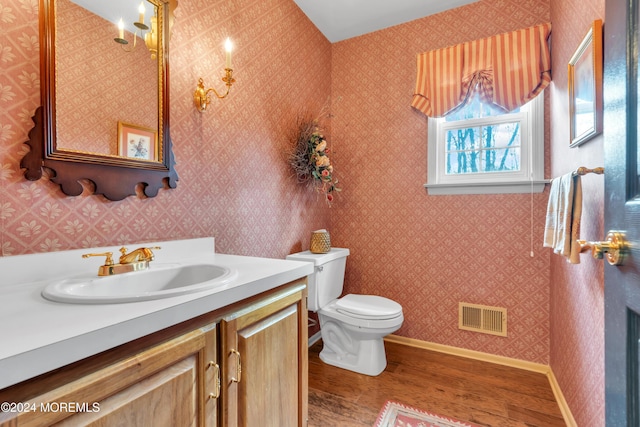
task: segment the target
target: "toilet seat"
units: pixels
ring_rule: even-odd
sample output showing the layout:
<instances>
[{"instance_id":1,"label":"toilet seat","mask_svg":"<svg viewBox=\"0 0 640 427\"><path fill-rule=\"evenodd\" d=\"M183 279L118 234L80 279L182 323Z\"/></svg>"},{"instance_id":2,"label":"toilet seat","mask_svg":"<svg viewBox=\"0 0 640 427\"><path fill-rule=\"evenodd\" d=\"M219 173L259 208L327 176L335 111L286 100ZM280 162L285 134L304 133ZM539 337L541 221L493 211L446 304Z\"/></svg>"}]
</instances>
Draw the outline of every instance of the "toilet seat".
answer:
<instances>
[{"instance_id":1,"label":"toilet seat","mask_svg":"<svg viewBox=\"0 0 640 427\"><path fill-rule=\"evenodd\" d=\"M335 301L335 306L337 311L343 314L361 319L374 320L383 320L396 318L402 314L402 309L401 305L394 301L380 296L370 295L363 295L349 294Z\"/></svg>"},{"instance_id":2,"label":"toilet seat","mask_svg":"<svg viewBox=\"0 0 640 427\"><path fill-rule=\"evenodd\" d=\"M397 304L395 302L382 297L378 297L373 299L360 297L373 297L369 295L351 295L342 305L347 306L350 311L356 311L356 313L349 312L339 306L340 301L346 297L332 301L325 307L321 308L318 312L321 316L325 316L356 328L367 328L373 330L381 330L390 329L390 333L396 330L402 324L404 319L401 307L392 315L389 313L396 310L388 308L394 305L385 303L388 309L382 311L382 316L379 311L374 315L368 310L372 310L376 307L375 302L379 298ZM349 304L355 300L358 304Z\"/></svg>"}]
</instances>

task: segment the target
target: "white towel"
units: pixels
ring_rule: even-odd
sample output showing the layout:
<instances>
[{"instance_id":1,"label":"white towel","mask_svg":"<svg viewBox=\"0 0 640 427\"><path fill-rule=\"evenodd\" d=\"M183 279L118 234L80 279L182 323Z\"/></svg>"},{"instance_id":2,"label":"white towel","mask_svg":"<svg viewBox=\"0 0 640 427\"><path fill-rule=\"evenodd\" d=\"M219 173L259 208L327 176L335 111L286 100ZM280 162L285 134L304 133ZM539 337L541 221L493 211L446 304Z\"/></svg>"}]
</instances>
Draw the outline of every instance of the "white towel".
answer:
<instances>
[{"instance_id":1,"label":"white towel","mask_svg":"<svg viewBox=\"0 0 640 427\"><path fill-rule=\"evenodd\" d=\"M577 241L580 234L580 223L582 207L582 196L581 179L579 175L573 176L572 172L552 180L547 211L543 246L553 248L554 253L567 257L568 263L579 264L580 246Z\"/></svg>"}]
</instances>

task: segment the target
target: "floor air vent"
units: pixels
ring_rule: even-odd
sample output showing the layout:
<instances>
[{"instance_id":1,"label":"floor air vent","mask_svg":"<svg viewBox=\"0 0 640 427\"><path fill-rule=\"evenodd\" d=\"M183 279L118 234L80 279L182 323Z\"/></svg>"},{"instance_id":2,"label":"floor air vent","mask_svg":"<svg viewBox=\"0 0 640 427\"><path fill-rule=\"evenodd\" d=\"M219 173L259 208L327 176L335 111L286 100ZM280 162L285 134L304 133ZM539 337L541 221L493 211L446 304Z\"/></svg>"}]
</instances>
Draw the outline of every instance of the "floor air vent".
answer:
<instances>
[{"instance_id":1,"label":"floor air vent","mask_svg":"<svg viewBox=\"0 0 640 427\"><path fill-rule=\"evenodd\" d=\"M506 308L486 306L459 302L459 329L479 332L501 336L507 336L507 330L506 326L507 316Z\"/></svg>"}]
</instances>

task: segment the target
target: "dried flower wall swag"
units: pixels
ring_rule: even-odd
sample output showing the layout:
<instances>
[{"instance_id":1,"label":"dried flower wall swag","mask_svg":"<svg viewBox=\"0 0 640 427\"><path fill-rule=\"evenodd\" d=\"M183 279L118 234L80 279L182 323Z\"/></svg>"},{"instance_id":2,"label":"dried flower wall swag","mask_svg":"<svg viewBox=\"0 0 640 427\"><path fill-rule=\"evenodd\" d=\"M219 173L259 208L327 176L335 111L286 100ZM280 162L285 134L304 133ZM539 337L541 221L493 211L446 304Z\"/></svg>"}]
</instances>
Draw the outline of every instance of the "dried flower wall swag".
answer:
<instances>
[{"instance_id":1,"label":"dried flower wall swag","mask_svg":"<svg viewBox=\"0 0 640 427\"><path fill-rule=\"evenodd\" d=\"M309 114L299 114L298 119L297 133L293 138L293 147L288 160L296 175L298 182L306 184L319 193L322 193L329 206L334 199L334 193L341 191L338 185L338 181L334 175L334 169L329 156L330 151L323 133L323 129L319 121L327 115L327 108L323 108L321 115L317 118L310 118Z\"/></svg>"}]
</instances>

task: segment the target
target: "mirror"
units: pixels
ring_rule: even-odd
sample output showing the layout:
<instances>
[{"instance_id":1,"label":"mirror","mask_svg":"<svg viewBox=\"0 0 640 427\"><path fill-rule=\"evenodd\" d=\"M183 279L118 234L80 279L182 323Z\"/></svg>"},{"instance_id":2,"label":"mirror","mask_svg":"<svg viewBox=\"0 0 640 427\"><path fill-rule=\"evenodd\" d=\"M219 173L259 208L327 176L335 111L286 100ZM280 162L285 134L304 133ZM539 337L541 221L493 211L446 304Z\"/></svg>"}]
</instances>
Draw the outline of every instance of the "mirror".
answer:
<instances>
[{"instance_id":1,"label":"mirror","mask_svg":"<svg viewBox=\"0 0 640 427\"><path fill-rule=\"evenodd\" d=\"M134 27L118 29L109 17L105 18L79 5L82 0L40 0L41 92L42 106L37 109L33 119L35 124L29 135L30 152L26 154L21 163L28 180L39 180L45 168L51 170L50 177L68 195L79 195L84 191L81 182L91 181L95 194L102 194L109 200L120 200L130 195L154 197L160 188L175 188L177 179L169 132L169 108L168 59L169 33L177 0L143 0L144 13L138 9L140 3L127 1L127 8L133 8L133 19L120 9L115 12ZM114 10L114 2L109 2L109 10Z\"/></svg>"},{"instance_id":2,"label":"mirror","mask_svg":"<svg viewBox=\"0 0 640 427\"><path fill-rule=\"evenodd\" d=\"M58 149L136 158L153 161L162 161L155 145L161 111L158 96L162 69L158 67L157 55L145 43L145 38L150 39L154 29L151 20L157 21L157 6L146 0L141 0L142 13L134 0L112 0L108 2L97 2L93 0L55 0L55 60L56 80L55 92L56 140ZM127 135L141 135L134 144L124 139ZM117 28L121 19L123 24L122 31Z\"/></svg>"}]
</instances>

